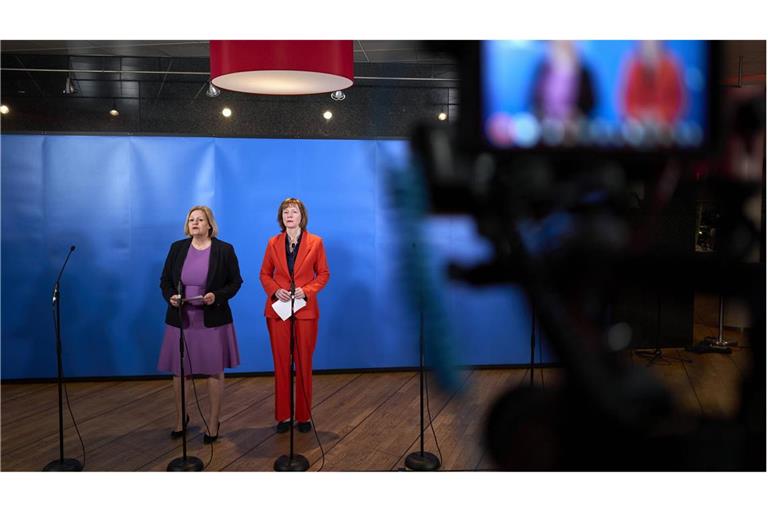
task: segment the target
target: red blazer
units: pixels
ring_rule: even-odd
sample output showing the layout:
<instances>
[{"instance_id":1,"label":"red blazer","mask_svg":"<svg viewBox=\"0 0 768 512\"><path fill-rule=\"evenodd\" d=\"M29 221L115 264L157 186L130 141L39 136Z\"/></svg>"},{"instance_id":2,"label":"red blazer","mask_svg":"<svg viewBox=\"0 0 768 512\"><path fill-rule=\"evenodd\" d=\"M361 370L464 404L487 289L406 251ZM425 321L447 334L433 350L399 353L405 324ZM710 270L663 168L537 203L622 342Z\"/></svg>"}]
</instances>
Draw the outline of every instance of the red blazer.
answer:
<instances>
[{"instance_id":1,"label":"red blazer","mask_svg":"<svg viewBox=\"0 0 768 512\"><path fill-rule=\"evenodd\" d=\"M301 287L306 295L307 305L296 313L296 319L319 319L319 310L316 295L326 284L330 276L323 244L322 238L305 231L302 234L296 261L294 267L294 277L296 287ZM270 305L277 299L273 296L279 288L290 290L290 275L288 269L286 256L285 241L286 234L284 232L271 238L268 242L260 272L260 280L267 296L264 315L268 318L280 318Z\"/></svg>"}]
</instances>

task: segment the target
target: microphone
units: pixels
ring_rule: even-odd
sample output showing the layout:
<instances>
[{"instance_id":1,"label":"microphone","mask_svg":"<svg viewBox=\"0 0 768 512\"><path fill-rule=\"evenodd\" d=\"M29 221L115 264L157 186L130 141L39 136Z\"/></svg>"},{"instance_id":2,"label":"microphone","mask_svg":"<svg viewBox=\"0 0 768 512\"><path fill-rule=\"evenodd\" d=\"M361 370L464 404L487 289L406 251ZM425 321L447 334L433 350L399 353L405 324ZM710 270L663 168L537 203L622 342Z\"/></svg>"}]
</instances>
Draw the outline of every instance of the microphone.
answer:
<instances>
[{"instance_id":1,"label":"microphone","mask_svg":"<svg viewBox=\"0 0 768 512\"><path fill-rule=\"evenodd\" d=\"M181 305L183 302L184 286L181 280L182 279L180 279L177 284L177 289L176 287L177 294L179 297L179 304Z\"/></svg>"},{"instance_id":2,"label":"microphone","mask_svg":"<svg viewBox=\"0 0 768 512\"><path fill-rule=\"evenodd\" d=\"M290 288L291 300L293 301L295 293L295 289L294 270L289 268L290 272Z\"/></svg>"}]
</instances>

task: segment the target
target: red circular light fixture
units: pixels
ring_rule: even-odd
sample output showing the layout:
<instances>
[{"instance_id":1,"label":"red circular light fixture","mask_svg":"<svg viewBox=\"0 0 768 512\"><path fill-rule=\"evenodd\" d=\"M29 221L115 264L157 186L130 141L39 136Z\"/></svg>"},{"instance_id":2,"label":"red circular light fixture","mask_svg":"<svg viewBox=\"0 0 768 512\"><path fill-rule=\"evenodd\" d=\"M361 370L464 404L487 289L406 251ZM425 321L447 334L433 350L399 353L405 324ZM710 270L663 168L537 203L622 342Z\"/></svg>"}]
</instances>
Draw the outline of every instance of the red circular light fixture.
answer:
<instances>
[{"instance_id":1,"label":"red circular light fixture","mask_svg":"<svg viewBox=\"0 0 768 512\"><path fill-rule=\"evenodd\" d=\"M295 40L289 41L213 40L209 43L211 80L215 86L226 90L257 94L284 95L296 95L325 93L345 89L353 84L354 69L353 60L353 45L351 40Z\"/></svg>"}]
</instances>

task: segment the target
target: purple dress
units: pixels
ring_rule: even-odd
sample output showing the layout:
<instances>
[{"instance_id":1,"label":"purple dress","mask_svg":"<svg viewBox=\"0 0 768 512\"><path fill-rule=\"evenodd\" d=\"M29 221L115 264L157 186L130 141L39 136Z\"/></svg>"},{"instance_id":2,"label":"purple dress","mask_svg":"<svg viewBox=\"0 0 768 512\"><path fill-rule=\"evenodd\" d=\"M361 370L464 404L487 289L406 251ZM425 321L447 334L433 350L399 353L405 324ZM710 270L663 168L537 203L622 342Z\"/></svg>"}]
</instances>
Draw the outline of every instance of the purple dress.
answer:
<instances>
[{"instance_id":1,"label":"purple dress","mask_svg":"<svg viewBox=\"0 0 768 512\"><path fill-rule=\"evenodd\" d=\"M549 66L542 85L542 104L544 117L563 121L567 121L573 112L577 110L579 79L577 68L565 68L558 66Z\"/></svg>"},{"instance_id":2,"label":"purple dress","mask_svg":"<svg viewBox=\"0 0 768 512\"><path fill-rule=\"evenodd\" d=\"M226 368L231 368L239 365L239 353L235 331L232 323L216 327L205 327L204 322L204 307L201 302L197 304L191 302L184 304L182 322L186 344L184 361L185 367L185 375L189 376L193 374L214 375L221 373ZM210 246L204 250L197 250L191 245L182 268L181 279L185 286L185 297L195 297L206 293L205 288L209 264ZM172 372L175 376L180 376L179 359L179 328L166 324L165 331L157 368L161 371Z\"/></svg>"}]
</instances>

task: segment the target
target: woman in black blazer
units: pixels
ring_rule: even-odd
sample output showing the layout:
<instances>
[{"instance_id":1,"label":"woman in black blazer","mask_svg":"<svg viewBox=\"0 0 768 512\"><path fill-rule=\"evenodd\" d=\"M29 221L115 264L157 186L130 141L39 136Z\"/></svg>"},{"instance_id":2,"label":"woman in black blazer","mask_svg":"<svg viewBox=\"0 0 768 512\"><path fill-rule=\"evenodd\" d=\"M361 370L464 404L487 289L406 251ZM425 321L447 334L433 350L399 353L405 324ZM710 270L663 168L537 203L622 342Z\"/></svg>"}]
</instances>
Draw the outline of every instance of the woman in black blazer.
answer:
<instances>
[{"instance_id":1,"label":"woman in black blazer","mask_svg":"<svg viewBox=\"0 0 768 512\"><path fill-rule=\"evenodd\" d=\"M237 257L232 245L217 239L218 229L213 213L207 206L193 206L187 216L184 231L188 238L174 242L168 252L160 282L163 297L169 304L166 314L166 328L158 364L158 370L173 372L176 401L176 429L171 432L171 437L176 438L182 436L181 393L179 355L180 299L184 296L182 321L186 343L184 366L186 376L197 374L207 375L210 407L204 443L210 443L218 439L224 384L224 369L239 365L239 353L232 315L228 302L237 292L242 284Z\"/></svg>"}]
</instances>

